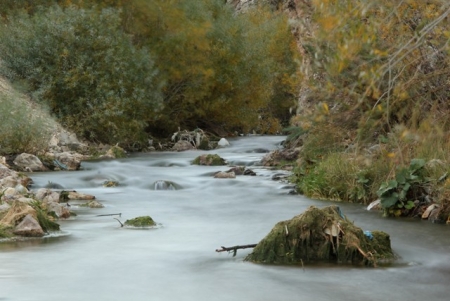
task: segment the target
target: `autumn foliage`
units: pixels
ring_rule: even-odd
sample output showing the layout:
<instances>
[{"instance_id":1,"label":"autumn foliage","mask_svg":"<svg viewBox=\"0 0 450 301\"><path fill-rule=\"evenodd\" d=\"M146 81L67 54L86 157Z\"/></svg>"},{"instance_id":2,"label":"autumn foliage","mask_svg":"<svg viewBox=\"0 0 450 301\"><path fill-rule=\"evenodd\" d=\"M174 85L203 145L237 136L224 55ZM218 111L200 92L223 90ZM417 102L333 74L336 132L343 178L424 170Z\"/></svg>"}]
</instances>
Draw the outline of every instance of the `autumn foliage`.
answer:
<instances>
[{"instance_id":1,"label":"autumn foliage","mask_svg":"<svg viewBox=\"0 0 450 301\"><path fill-rule=\"evenodd\" d=\"M35 2L20 1L3 8L4 25L0 30L1 39L0 56L3 60L2 73L12 80L25 83L35 100L47 105L60 120L83 137L93 140L139 149L145 146L149 135L167 137L180 128L200 128L219 134L256 131L260 133L275 133L289 121L289 108L294 106L298 83L298 71L296 46L286 16L263 6L257 6L246 14L236 14L232 7L219 0L179 1L152 0L110 1L42 1Z\"/></svg>"},{"instance_id":2,"label":"autumn foliage","mask_svg":"<svg viewBox=\"0 0 450 301\"><path fill-rule=\"evenodd\" d=\"M423 159L426 182L414 183L430 193L429 198L439 199L442 180L447 171L446 164L449 160L450 140L448 119L450 71L449 67L450 9L446 1L422 1L412 0L398 1L376 0L365 1L345 0L312 0L306 5L298 4L305 16L294 25L300 38L301 45L307 59L301 69L305 79L298 115L292 121L305 133L299 141L303 146L297 172L299 187L302 192L313 197L363 202L368 202L378 198L377 193L386 181L394 179L399 170L406 170L414 160ZM395 208L390 214L404 214L405 208ZM423 195L414 200L420 202Z\"/></svg>"}]
</instances>

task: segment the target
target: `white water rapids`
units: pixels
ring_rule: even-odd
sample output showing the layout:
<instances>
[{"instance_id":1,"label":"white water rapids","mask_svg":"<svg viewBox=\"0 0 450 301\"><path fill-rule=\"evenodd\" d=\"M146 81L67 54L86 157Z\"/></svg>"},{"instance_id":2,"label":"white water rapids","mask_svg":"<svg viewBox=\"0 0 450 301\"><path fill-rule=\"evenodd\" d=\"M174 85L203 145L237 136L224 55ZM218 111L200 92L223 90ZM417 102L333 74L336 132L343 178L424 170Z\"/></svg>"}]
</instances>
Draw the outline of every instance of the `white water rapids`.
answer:
<instances>
[{"instance_id":1,"label":"white water rapids","mask_svg":"<svg viewBox=\"0 0 450 301\"><path fill-rule=\"evenodd\" d=\"M71 201L72 208L79 216L60 223L64 235L13 243L0 243L0 300L17 301L99 301L103 300L202 301L301 301L439 300L450 300L450 227L413 219L386 219L376 212L368 212L364 206L355 204L339 204L344 214L364 230L381 230L390 234L393 248L401 257L397 263L388 267L372 268L330 265L291 267L260 265L242 261L252 249L238 250L236 258L232 254L214 252L218 247L258 243L278 221L289 219L301 213L312 205L323 207L331 203L289 194L287 184L272 180L273 174L281 172L262 168L258 163L264 154L261 149L274 150L285 137L258 136L230 139L231 147L209 152L218 154L229 161L229 165L244 165L256 172L257 176L239 176L235 179L214 179L212 173L230 168L195 166L189 163L204 151L172 152L157 152L134 155L126 159L82 163L82 171L32 173L33 189L44 187L49 181L83 193L93 194L106 207L101 209L81 208ZM95 215L121 213L120 221L149 214L161 227L150 230L136 230L121 228L119 223L110 216L99 217ZM176 190L154 190L154 181L167 180L181 186ZM117 187L105 188L101 184L105 178L116 180L121 184Z\"/></svg>"}]
</instances>

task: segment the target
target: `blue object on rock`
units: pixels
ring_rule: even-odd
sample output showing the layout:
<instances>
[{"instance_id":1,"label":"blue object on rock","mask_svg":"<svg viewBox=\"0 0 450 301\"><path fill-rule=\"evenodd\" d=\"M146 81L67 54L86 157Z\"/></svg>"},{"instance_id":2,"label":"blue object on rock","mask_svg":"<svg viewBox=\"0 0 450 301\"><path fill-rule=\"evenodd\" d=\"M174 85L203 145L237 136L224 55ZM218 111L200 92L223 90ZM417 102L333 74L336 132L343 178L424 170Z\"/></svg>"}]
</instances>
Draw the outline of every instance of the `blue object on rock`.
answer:
<instances>
[{"instance_id":1,"label":"blue object on rock","mask_svg":"<svg viewBox=\"0 0 450 301\"><path fill-rule=\"evenodd\" d=\"M344 219L345 219L345 218L339 206L337 206L337 211L341 218Z\"/></svg>"},{"instance_id":2,"label":"blue object on rock","mask_svg":"<svg viewBox=\"0 0 450 301\"><path fill-rule=\"evenodd\" d=\"M373 238L373 233L372 235L371 231L366 230L365 232L364 230L364 235L370 239L371 241Z\"/></svg>"},{"instance_id":3,"label":"blue object on rock","mask_svg":"<svg viewBox=\"0 0 450 301\"><path fill-rule=\"evenodd\" d=\"M54 161L53 159L53 163L61 169L63 170L67 170L68 168L68 166L55 159Z\"/></svg>"}]
</instances>

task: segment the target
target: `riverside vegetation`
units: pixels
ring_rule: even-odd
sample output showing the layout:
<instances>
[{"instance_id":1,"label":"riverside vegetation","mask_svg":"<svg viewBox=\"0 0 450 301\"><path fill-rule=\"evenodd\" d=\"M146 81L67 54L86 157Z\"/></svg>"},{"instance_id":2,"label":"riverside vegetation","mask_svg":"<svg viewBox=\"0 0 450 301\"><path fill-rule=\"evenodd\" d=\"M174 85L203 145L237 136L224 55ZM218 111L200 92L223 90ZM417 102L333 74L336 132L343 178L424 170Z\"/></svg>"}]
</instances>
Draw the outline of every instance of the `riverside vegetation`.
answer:
<instances>
[{"instance_id":1,"label":"riverside vegetation","mask_svg":"<svg viewBox=\"0 0 450 301\"><path fill-rule=\"evenodd\" d=\"M273 134L285 127L287 146L299 150L292 177L299 192L313 198L364 203L380 198L385 215L419 215L430 202L441 204L436 220L445 221L449 218L450 196L449 161L450 141L448 117L449 110L449 21L450 7L447 1L329 0L289 1L281 0L257 1L255 5L237 14L232 7L241 1L202 0L196 1L130 1L110 0L94 5L96 1L50 0L28 1L8 1L0 10L2 17L0 54L2 74L31 96L32 100L48 110L58 120L86 140L119 145L129 150L144 150L150 137L168 137L179 128L200 128L219 135L235 132ZM39 149L38 140L23 140L37 145L24 147L17 138L13 145L2 145L1 152L19 152L23 149ZM0 114L12 122L16 119L2 106ZM13 137L23 135L15 129ZM293 107L298 113L291 117Z\"/></svg>"}]
</instances>

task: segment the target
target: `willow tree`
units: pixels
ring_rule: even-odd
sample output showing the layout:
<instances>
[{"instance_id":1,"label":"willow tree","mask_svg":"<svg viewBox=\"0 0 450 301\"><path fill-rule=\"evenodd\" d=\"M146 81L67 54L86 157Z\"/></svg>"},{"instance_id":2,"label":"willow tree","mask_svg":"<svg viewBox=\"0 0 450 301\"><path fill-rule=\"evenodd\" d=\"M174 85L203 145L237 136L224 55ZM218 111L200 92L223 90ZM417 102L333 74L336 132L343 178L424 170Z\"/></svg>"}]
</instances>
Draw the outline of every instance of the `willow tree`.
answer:
<instances>
[{"instance_id":1,"label":"willow tree","mask_svg":"<svg viewBox=\"0 0 450 301\"><path fill-rule=\"evenodd\" d=\"M124 8L125 27L133 36L136 43L143 46L150 43L158 58L156 64L166 82L164 90L164 108L159 116L150 123L153 131L169 132L180 126L191 128L200 127L215 131L248 131L252 129L270 132L276 131L280 127L274 119L285 118L290 106L294 106L295 90L297 82L294 41L285 15L274 13L263 7L257 7L246 14L237 15L232 7L219 0L185 1L155 1L135 1ZM261 120L272 126L261 127Z\"/></svg>"}]
</instances>

